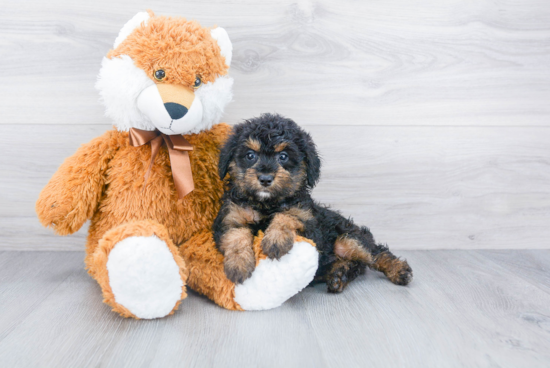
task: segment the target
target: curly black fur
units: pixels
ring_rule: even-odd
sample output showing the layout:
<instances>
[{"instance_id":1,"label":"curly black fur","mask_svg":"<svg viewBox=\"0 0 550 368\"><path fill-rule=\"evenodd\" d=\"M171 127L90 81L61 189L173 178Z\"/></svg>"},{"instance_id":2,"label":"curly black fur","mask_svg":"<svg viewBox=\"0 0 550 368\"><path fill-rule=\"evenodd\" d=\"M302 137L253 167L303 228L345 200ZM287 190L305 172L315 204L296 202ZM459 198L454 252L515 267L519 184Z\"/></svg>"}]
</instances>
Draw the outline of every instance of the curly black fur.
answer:
<instances>
[{"instance_id":1,"label":"curly black fur","mask_svg":"<svg viewBox=\"0 0 550 368\"><path fill-rule=\"evenodd\" d=\"M412 271L406 262L396 258L385 245L377 244L368 228L355 225L352 220L344 217L338 212L316 202L310 197L310 192L319 180L321 163L316 147L310 135L300 128L294 121L275 114L264 114L257 118L253 118L235 126L232 134L222 149L219 164L220 177L226 178L226 190L222 199L222 207L213 225L214 237L218 248L226 256L226 247L221 246L229 230L249 229L252 236L260 230L266 232L277 214L289 214L289 223L281 227L295 226L295 232L314 241L319 252L319 267L314 280L327 283L329 292L341 292L349 282L364 272L367 266L383 272L396 284L406 285L412 278ZM340 239L350 240L360 247L361 257L349 257L335 252L335 244ZM249 269L244 273L226 265L226 275L235 282L241 282L252 274ZM262 243L265 253L272 258L280 258L287 250L283 247L269 247ZM261 179L265 184L272 178L270 185L261 185ZM279 238L285 239L282 229Z\"/></svg>"}]
</instances>

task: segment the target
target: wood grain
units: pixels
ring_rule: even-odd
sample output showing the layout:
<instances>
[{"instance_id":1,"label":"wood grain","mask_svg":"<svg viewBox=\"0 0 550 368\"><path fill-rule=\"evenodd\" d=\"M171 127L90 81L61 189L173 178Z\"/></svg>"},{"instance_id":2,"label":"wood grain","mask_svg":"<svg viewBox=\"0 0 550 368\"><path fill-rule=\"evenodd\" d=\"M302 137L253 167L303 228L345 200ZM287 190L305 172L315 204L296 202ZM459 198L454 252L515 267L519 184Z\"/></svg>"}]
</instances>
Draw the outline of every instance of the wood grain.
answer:
<instances>
[{"instance_id":1,"label":"wood grain","mask_svg":"<svg viewBox=\"0 0 550 368\"><path fill-rule=\"evenodd\" d=\"M159 1L153 5L157 13L198 19L205 26L221 25L227 29L234 44L232 74L236 81L234 102L227 110L226 119L232 123L270 110L294 117L306 124L335 125L469 125L548 126L550 121L550 10L545 0L530 0L497 2L490 0L469 1L437 0L375 2L346 0L335 2L327 0L271 0L267 1L186 1L182 3ZM150 2L141 0L99 1L87 3L58 0L43 2L29 0L4 4L0 18L3 81L0 87L1 124L106 124L94 85L102 57L106 54L123 24L136 13L151 6Z\"/></svg>"},{"instance_id":2,"label":"wood grain","mask_svg":"<svg viewBox=\"0 0 550 368\"><path fill-rule=\"evenodd\" d=\"M345 297L345 302L336 304L329 295L321 293L312 298L306 293L299 294L305 303L310 320L315 322L316 335L323 349L338 353L326 356L329 366L337 366L342 355L349 357L349 366L464 367L485 367L489 366L512 367L533 367L546 365L550 356L547 346L550 340L547 334L547 326L550 309L542 303L550 296L535 285L523 281L500 262L487 262L492 257L484 251L423 251L419 252L402 252L409 260L415 273L415 280L409 288L388 291L388 286L378 273L376 282L364 282L361 286L355 285ZM498 251L502 258L509 259L523 253L519 252ZM335 307L333 313L327 314L321 312ZM533 299L534 295L540 296L541 300ZM338 316L347 316L344 321Z\"/></svg>"},{"instance_id":3,"label":"wood grain","mask_svg":"<svg viewBox=\"0 0 550 368\"><path fill-rule=\"evenodd\" d=\"M84 224L82 228L77 233L67 236L59 236L54 233L52 229L44 228L39 222L36 215L25 217L0 217L0 251L7 250L30 251L43 251L48 250L71 251L77 251L84 250L89 226L89 222Z\"/></svg>"},{"instance_id":4,"label":"wood grain","mask_svg":"<svg viewBox=\"0 0 550 368\"><path fill-rule=\"evenodd\" d=\"M541 283L523 279L520 274L535 274L550 267L549 250L525 251L400 251L415 271L415 280L407 288L393 285L377 272L370 272L355 281L340 295L327 294L324 285L306 289L277 309L260 312L233 312L221 309L205 298L192 292L173 316L153 321L123 319L114 314L102 302L99 288L83 269L83 252L0 252L0 302L3 313L0 317L0 367L165 367L174 366L197 367L234 367L251 366L274 367L489 367L547 367L550 363L549 337L550 315L550 292L540 288ZM530 258L538 259L538 263L530 265Z\"/></svg>"},{"instance_id":5,"label":"wood grain","mask_svg":"<svg viewBox=\"0 0 550 368\"><path fill-rule=\"evenodd\" d=\"M487 262L492 262L514 273L518 277L547 292L550 293L550 252L542 252L535 250L509 250L505 251L499 250L493 250L481 253Z\"/></svg>"},{"instance_id":6,"label":"wood grain","mask_svg":"<svg viewBox=\"0 0 550 368\"><path fill-rule=\"evenodd\" d=\"M347 127L344 132L340 126L307 126L320 149L323 160L322 179L312 196L354 218L357 223L369 226L379 241L386 242L394 249L490 248L548 248L550 236L550 158L547 143L550 139L550 128L482 127ZM22 249L83 249L84 230L77 237L55 238L51 231L40 228L34 212L34 204L40 191L66 157L72 154L79 145L103 133L110 126L0 126L0 146L4 152L3 157L14 157L9 161L0 162L0 185L4 190L0 192L0 249ZM33 149L20 149L25 146Z\"/></svg>"},{"instance_id":7,"label":"wood grain","mask_svg":"<svg viewBox=\"0 0 550 368\"><path fill-rule=\"evenodd\" d=\"M227 29L234 43L232 74L235 79L235 99L224 117L230 124L271 110L291 117L311 131L324 157L323 181L314 192L316 198L371 227L378 240L398 249L476 248L549 248L550 199L548 142L550 133L550 9L543 0L462 2L454 0L363 2L345 0L337 3L326 0L240 1L216 1L156 2L154 10L160 14L182 15L200 20L204 26L221 25ZM44 2L31 0L4 4L0 17L3 81L0 85L0 240L0 249L82 249L85 230L74 237L58 238L39 226L33 211L38 193L66 156L110 126L93 86L102 59L123 24L134 14L152 5L144 1L130 1L79 3L58 0Z\"/></svg>"},{"instance_id":8,"label":"wood grain","mask_svg":"<svg viewBox=\"0 0 550 368\"><path fill-rule=\"evenodd\" d=\"M226 27L235 47L231 74L235 79L235 101L227 108L225 120L232 123L266 112L279 112L292 118L310 130L324 157L323 177L313 196L370 227L376 237L410 260L416 279L408 288L395 287L375 271L357 280L341 295L327 295L322 285L307 289L274 311L243 313L224 311L193 292L174 316L154 321L123 320L101 303L100 289L83 270L83 252L0 252L0 367L102 366L107 367L227 366L302 367L366 366L449 367L548 367L550 363L550 254L548 250L403 251L399 249L474 248L550 248L550 152L550 8L545 0L468 1L446 0L396 1L226 0L172 2L164 0L153 4L157 13L198 19L203 25ZM3 72L0 94L0 250L82 250L87 226L74 236L58 237L40 226L33 211L38 193L67 155L111 126L93 88L100 64L123 24L137 12L151 7L151 2L136 0L80 2L24 0L4 3L0 15L0 67Z\"/></svg>"}]
</instances>

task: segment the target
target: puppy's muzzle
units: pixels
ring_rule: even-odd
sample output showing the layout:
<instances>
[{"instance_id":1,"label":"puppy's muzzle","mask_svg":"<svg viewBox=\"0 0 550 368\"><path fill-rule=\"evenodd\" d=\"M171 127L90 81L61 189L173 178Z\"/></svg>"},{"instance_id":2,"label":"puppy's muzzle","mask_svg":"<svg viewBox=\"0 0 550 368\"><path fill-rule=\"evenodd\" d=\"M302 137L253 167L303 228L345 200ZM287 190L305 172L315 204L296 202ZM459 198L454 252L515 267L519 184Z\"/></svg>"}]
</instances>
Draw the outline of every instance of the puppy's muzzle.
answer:
<instances>
[{"instance_id":1,"label":"puppy's muzzle","mask_svg":"<svg viewBox=\"0 0 550 368\"><path fill-rule=\"evenodd\" d=\"M258 179L261 185L265 187L268 187L272 185L274 177L273 175L260 174L259 176L258 174Z\"/></svg>"}]
</instances>

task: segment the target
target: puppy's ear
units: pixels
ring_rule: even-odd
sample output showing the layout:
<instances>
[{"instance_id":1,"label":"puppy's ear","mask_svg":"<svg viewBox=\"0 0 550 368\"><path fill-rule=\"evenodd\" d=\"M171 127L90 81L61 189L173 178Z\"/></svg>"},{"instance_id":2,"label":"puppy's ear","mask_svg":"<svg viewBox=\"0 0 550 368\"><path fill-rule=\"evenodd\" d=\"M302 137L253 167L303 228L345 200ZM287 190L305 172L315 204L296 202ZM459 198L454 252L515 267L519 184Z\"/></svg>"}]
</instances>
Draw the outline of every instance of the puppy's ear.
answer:
<instances>
[{"instance_id":1,"label":"puppy's ear","mask_svg":"<svg viewBox=\"0 0 550 368\"><path fill-rule=\"evenodd\" d=\"M315 144L313 140L309 134L304 132L304 136L305 148L304 150L306 163L306 167L307 183L310 188L312 188L316 185L319 180L320 175L321 161Z\"/></svg>"},{"instance_id":2,"label":"puppy's ear","mask_svg":"<svg viewBox=\"0 0 550 368\"><path fill-rule=\"evenodd\" d=\"M239 135L237 130L235 130L230 136L223 146L220 152L220 156L218 165L219 175L222 180L224 179L228 171L230 163L233 159L236 150L238 146L238 139Z\"/></svg>"}]
</instances>

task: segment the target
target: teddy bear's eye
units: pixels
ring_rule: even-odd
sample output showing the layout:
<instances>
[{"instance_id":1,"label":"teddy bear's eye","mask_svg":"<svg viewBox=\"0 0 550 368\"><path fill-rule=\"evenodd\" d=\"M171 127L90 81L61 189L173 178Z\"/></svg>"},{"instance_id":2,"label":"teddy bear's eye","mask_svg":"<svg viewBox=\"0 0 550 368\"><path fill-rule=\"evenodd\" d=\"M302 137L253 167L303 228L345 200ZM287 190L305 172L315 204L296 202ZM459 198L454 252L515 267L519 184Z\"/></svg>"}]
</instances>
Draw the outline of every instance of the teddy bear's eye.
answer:
<instances>
[{"instance_id":1,"label":"teddy bear's eye","mask_svg":"<svg viewBox=\"0 0 550 368\"><path fill-rule=\"evenodd\" d=\"M196 89L197 88L202 84L202 81L200 77L198 76L197 75L194 83L192 87Z\"/></svg>"},{"instance_id":2,"label":"teddy bear's eye","mask_svg":"<svg viewBox=\"0 0 550 368\"><path fill-rule=\"evenodd\" d=\"M160 81L164 79L166 76L166 74L164 70L160 69L154 72L154 76L156 80Z\"/></svg>"}]
</instances>

